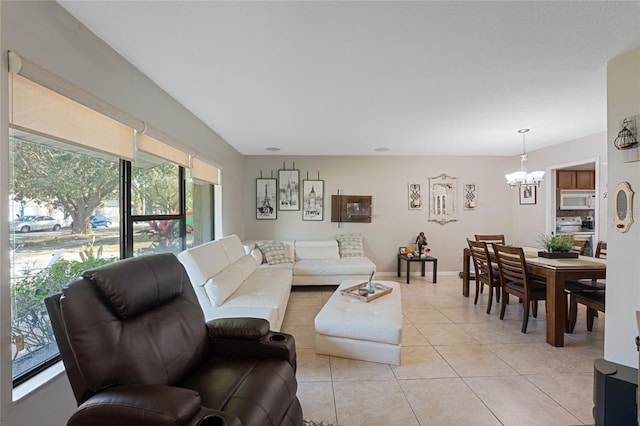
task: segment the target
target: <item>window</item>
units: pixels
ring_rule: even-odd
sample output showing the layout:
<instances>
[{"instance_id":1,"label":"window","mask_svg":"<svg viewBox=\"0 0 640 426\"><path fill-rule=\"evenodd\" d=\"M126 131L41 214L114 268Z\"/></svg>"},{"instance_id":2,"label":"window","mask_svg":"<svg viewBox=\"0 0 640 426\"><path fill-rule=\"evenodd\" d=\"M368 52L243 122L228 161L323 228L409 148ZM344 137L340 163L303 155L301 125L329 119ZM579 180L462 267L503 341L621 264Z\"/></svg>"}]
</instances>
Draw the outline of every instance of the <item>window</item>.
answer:
<instances>
[{"instance_id":1,"label":"window","mask_svg":"<svg viewBox=\"0 0 640 426\"><path fill-rule=\"evenodd\" d=\"M10 74L10 131L9 161L10 211L13 219L10 224L10 264L12 308L12 379L17 385L58 360L59 356L43 299L60 291L67 282L80 276L83 271L124 257L166 251L177 253L190 244L200 244L213 238L214 214L212 175L217 179L218 169L200 161L199 165L209 183L200 180L185 182L191 163L190 155L145 135L137 139L134 129L15 74Z\"/></svg>"},{"instance_id":2,"label":"window","mask_svg":"<svg viewBox=\"0 0 640 426\"><path fill-rule=\"evenodd\" d=\"M10 168L11 216L15 218L10 223L10 272L11 276L13 357L12 374L14 379L28 377L29 372L48 365L58 354L44 303L44 297L59 292L66 283L80 275L83 270L119 259L119 226L114 226L91 229L90 218L99 213L109 218L117 206L108 207L104 204L119 192L118 159L104 155L92 155L75 147L23 131L12 131L10 139Z\"/></svg>"}]
</instances>

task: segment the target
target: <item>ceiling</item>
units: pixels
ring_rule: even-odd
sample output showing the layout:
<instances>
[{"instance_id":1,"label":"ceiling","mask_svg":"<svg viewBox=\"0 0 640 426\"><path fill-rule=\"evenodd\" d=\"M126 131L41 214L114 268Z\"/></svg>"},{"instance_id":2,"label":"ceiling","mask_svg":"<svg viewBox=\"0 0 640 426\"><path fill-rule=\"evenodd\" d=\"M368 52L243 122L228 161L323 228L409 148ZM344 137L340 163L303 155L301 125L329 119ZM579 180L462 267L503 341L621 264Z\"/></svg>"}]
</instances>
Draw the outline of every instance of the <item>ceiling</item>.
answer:
<instances>
[{"instance_id":1,"label":"ceiling","mask_svg":"<svg viewBox=\"0 0 640 426\"><path fill-rule=\"evenodd\" d=\"M294 1L285 2L153 1L58 1L69 12L244 155L518 155L524 143L518 129L531 128L525 139L528 151L606 131L606 63L610 59L640 44L640 1L603 1L390 2Z\"/></svg>"}]
</instances>

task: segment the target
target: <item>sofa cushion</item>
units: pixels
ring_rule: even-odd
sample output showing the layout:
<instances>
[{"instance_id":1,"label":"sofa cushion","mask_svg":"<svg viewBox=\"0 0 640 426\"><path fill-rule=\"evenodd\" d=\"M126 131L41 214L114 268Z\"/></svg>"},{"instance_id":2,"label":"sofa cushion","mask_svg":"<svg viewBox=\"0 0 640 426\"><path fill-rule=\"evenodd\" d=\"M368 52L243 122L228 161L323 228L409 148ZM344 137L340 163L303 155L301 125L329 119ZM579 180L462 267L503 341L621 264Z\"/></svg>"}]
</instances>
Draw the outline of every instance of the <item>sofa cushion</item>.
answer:
<instances>
[{"instance_id":1,"label":"sofa cushion","mask_svg":"<svg viewBox=\"0 0 640 426\"><path fill-rule=\"evenodd\" d=\"M185 268L193 285L196 286L202 286L206 281L219 273L230 264L228 256L221 244L217 241L211 241L184 251L178 254L178 258Z\"/></svg>"},{"instance_id":2,"label":"sofa cushion","mask_svg":"<svg viewBox=\"0 0 640 426\"><path fill-rule=\"evenodd\" d=\"M259 265L263 263L264 261L264 257L261 251L256 247L257 248L253 248L250 252L250 255L254 258L256 265Z\"/></svg>"},{"instance_id":3,"label":"sofa cushion","mask_svg":"<svg viewBox=\"0 0 640 426\"><path fill-rule=\"evenodd\" d=\"M361 258L356 257L352 258L332 259L314 259L300 260L295 263L293 267L293 273L297 276L320 275L369 275L371 271L375 271L375 265L368 258L364 257Z\"/></svg>"},{"instance_id":4,"label":"sofa cushion","mask_svg":"<svg viewBox=\"0 0 640 426\"><path fill-rule=\"evenodd\" d=\"M251 312L253 308L268 308L277 311L277 317L280 324L284 316L288 300L291 290L292 272L290 269L276 268L258 268L255 273L245 280L241 287L226 300L224 307L228 308L239 307L247 308L247 316L252 316ZM276 323L272 323L272 326L280 326Z\"/></svg>"},{"instance_id":5,"label":"sofa cushion","mask_svg":"<svg viewBox=\"0 0 640 426\"><path fill-rule=\"evenodd\" d=\"M290 263L294 261L290 254L290 251L286 249L284 243L280 241L262 241L255 243L263 254L267 263L272 265L282 263Z\"/></svg>"},{"instance_id":6,"label":"sofa cushion","mask_svg":"<svg viewBox=\"0 0 640 426\"><path fill-rule=\"evenodd\" d=\"M253 274L257 267L256 261L252 255L248 254L243 256L235 263L240 269L241 275L243 280L247 279L251 274Z\"/></svg>"},{"instance_id":7,"label":"sofa cushion","mask_svg":"<svg viewBox=\"0 0 640 426\"><path fill-rule=\"evenodd\" d=\"M295 246L295 254L297 260L310 259L339 259L340 257L338 248L338 244L336 240L330 240L328 241L296 241Z\"/></svg>"},{"instance_id":8,"label":"sofa cushion","mask_svg":"<svg viewBox=\"0 0 640 426\"><path fill-rule=\"evenodd\" d=\"M237 235L232 235L225 237L218 240L224 249L227 255L230 264L235 262L239 259L246 254L243 245L241 241Z\"/></svg>"},{"instance_id":9,"label":"sofa cushion","mask_svg":"<svg viewBox=\"0 0 640 426\"><path fill-rule=\"evenodd\" d=\"M337 239L339 245L341 257L365 257L362 234L357 233L352 234L347 234L337 235L336 239Z\"/></svg>"},{"instance_id":10,"label":"sofa cushion","mask_svg":"<svg viewBox=\"0 0 640 426\"><path fill-rule=\"evenodd\" d=\"M238 264L232 264L223 271L214 277L210 279L204 284L204 288L210 301L213 306L221 306L243 283L243 279L241 269Z\"/></svg>"}]
</instances>

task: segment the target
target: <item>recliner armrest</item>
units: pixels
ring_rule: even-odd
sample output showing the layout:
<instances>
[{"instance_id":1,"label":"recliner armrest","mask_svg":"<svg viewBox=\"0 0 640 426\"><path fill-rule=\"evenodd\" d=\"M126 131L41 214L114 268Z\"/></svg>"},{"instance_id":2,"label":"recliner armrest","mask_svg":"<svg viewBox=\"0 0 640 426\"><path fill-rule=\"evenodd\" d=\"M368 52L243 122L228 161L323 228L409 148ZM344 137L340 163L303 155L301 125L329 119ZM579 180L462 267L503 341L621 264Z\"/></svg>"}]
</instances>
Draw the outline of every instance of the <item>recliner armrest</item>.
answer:
<instances>
[{"instance_id":1,"label":"recliner armrest","mask_svg":"<svg viewBox=\"0 0 640 426\"><path fill-rule=\"evenodd\" d=\"M79 406L68 422L68 426L90 425L94 426L121 425L142 426L183 425L199 421L202 415L214 413L224 418L229 418L228 424L235 424L236 418L218 410L212 410L202 407L199 393L189 389L167 386L124 385L111 387L92 396Z\"/></svg>"},{"instance_id":2,"label":"recliner armrest","mask_svg":"<svg viewBox=\"0 0 640 426\"><path fill-rule=\"evenodd\" d=\"M296 370L296 353L294 337L289 334L269 331L269 322L263 319L253 318L221 318L207 322L209 336L215 356L220 357L241 357L262 359L271 358L279 358L288 361Z\"/></svg>"},{"instance_id":3,"label":"recliner armrest","mask_svg":"<svg viewBox=\"0 0 640 426\"><path fill-rule=\"evenodd\" d=\"M248 340L259 340L268 334L270 330L270 326L267 320L259 318L219 318L207 322L208 331L210 338L226 338Z\"/></svg>"}]
</instances>

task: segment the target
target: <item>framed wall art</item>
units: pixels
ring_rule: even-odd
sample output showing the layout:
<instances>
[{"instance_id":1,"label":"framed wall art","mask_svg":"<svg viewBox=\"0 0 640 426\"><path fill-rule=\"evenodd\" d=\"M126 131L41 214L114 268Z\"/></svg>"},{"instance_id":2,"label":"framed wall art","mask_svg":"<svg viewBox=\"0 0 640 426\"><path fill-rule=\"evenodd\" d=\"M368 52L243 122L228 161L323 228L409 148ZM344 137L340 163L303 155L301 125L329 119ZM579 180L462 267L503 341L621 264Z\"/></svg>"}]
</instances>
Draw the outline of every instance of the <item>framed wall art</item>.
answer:
<instances>
[{"instance_id":1,"label":"framed wall art","mask_svg":"<svg viewBox=\"0 0 640 426\"><path fill-rule=\"evenodd\" d=\"M420 183L408 183L408 206L409 210L422 210L422 197L421 188L422 188Z\"/></svg>"},{"instance_id":2,"label":"framed wall art","mask_svg":"<svg viewBox=\"0 0 640 426\"><path fill-rule=\"evenodd\" d=\"M303 220L308 221L323 221L324 205L324 180L303 180L303 188L302 192L303 196Z\"/></svg>"},{"instance_id":3,"label":"framed wall art","mask_svg":"<svg viewBox=\"0 0 640 426\"><path fill-rule=\"evenodd\" d=\"M537 185L522 185L519 189L519 203L522 205L535 205L537 202Z\"/></svg>"},{"instance_id":4,"label":"framed wall art","mask_svg":"<svg viewBox=\"0 0 640 426\"><path fill-rule=\"evenodd\" d=\"M277 180L273 178L258 178L256 181L256 219L262 220L267 219L277 219L276 199L277 189Z\"/></svg>"},{"instance_id":5,"label":"framed wall art","mask_svg":"<svg viewBox=\"0 0 640 426\"><path fill-rule=\"evenodd\" d=\"M299 170L292 169L278 170L278 207L280 211L300 210L300 195L299 174Z\"/></svg>"},{"instance_id":6,"label":"framed wall art","mask_svg":"<svg viewBox=\"0 0 640 426\"><path fill-rule=\"evenodd\" d=\"M477 185L474 183L468 183L464 185L463 201L463 205L465 209L475 209L477 206Z\"/></svg>"},{"instance_id":7,"label":"framed wall art","mask_svg":"<svg viewBox=\"0 0 640 426\"><path fill-rule=\"evenodd\" d=\"M458 219L457 194L457 178L448 176L445 173L433 178L429 178L429 186L430 196L429 217L429 221L434 221L441 224L445 224L450 221L455 221Z\"/></svg>"}]
</instances>

